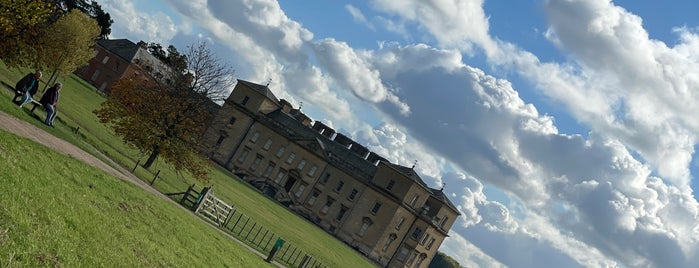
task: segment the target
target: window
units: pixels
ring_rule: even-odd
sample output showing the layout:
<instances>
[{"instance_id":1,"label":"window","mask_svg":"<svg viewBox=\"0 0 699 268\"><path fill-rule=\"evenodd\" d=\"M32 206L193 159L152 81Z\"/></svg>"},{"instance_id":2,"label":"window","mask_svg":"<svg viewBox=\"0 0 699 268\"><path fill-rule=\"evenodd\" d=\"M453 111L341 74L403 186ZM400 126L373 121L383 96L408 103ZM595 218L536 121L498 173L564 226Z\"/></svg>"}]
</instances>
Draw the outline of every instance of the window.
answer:
<instances>
[{"instance_id":1,"label":"window","mask_svg":"<svg viewBox=\"0 0 699 268\"><path fill-rule=\"evenodd\" d=\"M279 184L281 181L286 175L286 170L280 168L279 172L278 172L276 177L274 181L275 183Z\"/></svg>"},{"instance_id":2,"label":"window","mask_svg":"<svg viewBox=\"0 0 699 268\"><path fill-rule=\"evenodd\" d=\"M336 220L341 221L344 216L346 213L348 209L347 207L343 206L342 206L337 215Z\"/></svg>"},{"instance_id":3,"label":"window","mask_svg":"<svg viewBox=\"0 0 699 268\"><path fill-rule=\"evenodd\" d=\"M370 219L366 218L364 218L361 226L357 234L360 236L364 236L369 227L372 223Z\"/></svg>"},{"instance_id":4,"label":"window","mask_svg":"<svg viewBox=\"0 0 699 268\"><path fill-rule=\"evenodd\" d=\"M323 178L322 178L320 182L322 183L320 184L326 184L328 182L331 175L328 173L326 173Z\"/></svg>"},{"instance_id":5,"label":"window","mask_svg":"<svg viewBox=\"0 0 699 268\"><path fill-rule=\"evenodd\" d=\"M400 250L398 255L397 258L400 261L404 261L409 253L411 251L404 245L403 245Z\"/></svg>"},{"instance_id":6,"label":"window","mask_svg":"<svg viewBox=\"0 0 699 268\"><path fill-rule=\"evenodd\" d=\"M256 170L260 163L263 158L263 156L258 154L253 162L250 167L251 170Z\"/></svg>"},{"instance_id":7,"label":"window","mask_svg":"<svg viewBox=\"0 0 699 268\"><path fill-rule=\"evenodd\" d=\"M356 189L352 189L352 190L349 195L348 198L350 201L354 200L358 192Z\"/></svg>"},{"instance_id":8,"label":"window","mask_svg":"<svg viewBox=\"0 0 699 268\"><path fill-rule=\"evenodd\" d=\"M414 194L414 195L411 201L410 202L410 206L413 206L414 208L416 201L417 203L418 198L419 198L418 194Z\"/></svg>"},{"instance_id":9,"label":"window","mask_svg":"<svg viewBox=\"0 0 699 268\"><path fill-rule=\"evenodd\" d=\"M302 159L299 163L297 167L297 169L301 170L305 167L306 163L306 160L304 159Z\"/></svg>"},{"instance_id":10,"label":"window","mask_svg":"<svg viewBox=\"0 0 699 268\"><path fill-rule=\"evenodd\" d=\"M420 240L419 244L420 242L420 245L425 245L426 241L430 238L430 235L429 234L425 234L425 236L422 236L424 237Z\"/></svg>"},{"instance_id":11,"label":"window","mask_svg":"<svg viewBox=\"0 0 699 268\"><path fill-rule=\"evenodd\" d=\"M247 96L245 96L241 103L242 105L246 105L249 100L249 97Z\"/></svg>"},{"instance_id":12,"label":"window","mask_svg":"<svg viewBox=\"0 0 699 268\"><path fill-rule=\"evenodd\" d=\"M313 165L310 169L308 173L309 176L313 176L315 173L317 169L317 166L315 165Z\"/></svg>"},{"instance_id":13,"label":"window","mask_svg":"<svg viewBox=\"0 0 699 268\"><path fill-rule=\"evenodd\" d=\"M426 249L431 249L431 248L433 245L435 241L435 238L431 238L429 242L427 244Z\"/></svg>"},{"instance_id":14,"label":"window","mask_svg":"<svg viewBox=\"0 0 699 268\"><path fill-rule=\"evenodd\" d=\"M333 204L334 200L332 198L328 198L324 206L322 207L321 212L322 213L327 213L331 205Z\"/></svg>"},{"instance_id":15,"label":"window","mask_svg":"<svg viewBox=\"0 0 699 268\"><path fill-rule=\"evenodd\" d=\"M416 264L416 267L419 267L426 258L426 254L424 253L423 253L419 255L418 260Z\"/></svg>"},{"instance_id":16,"label":"window","mask_svg":"<svg viewBox=\"0 0 699 268\"><path fill-rule=\"evenodd\" d=\"M416 240L419 239L423 231L421 228L418 227L417 226L411 235L412 238Z\"/></svg>"},{"instance_id":17,"label":"window","mask_svg":"<svg viewBox=\"0 0 699 268\"><path fill-rule=\"evenodd\" d=\"M286 159L286 163L291 164L294 160L296 155L294 155L296 154L292 152L292 154L291 152L287 160Z\"/></svg>"},{"instance_id":18,"label":"window","mask_svg":"<svg viewBox=\"0 0 699 268\"><path fill-rule=\"evenodd\" d=\"M303 193L306 187L306 184L304 183L302 183L297 189L295 192L295 196L298 197L300 197Z\"/></svg>"},{"instance_id":19,"label":"window","mask_svg":"<svg viewBox=\"0 0 699 268\"><path fill-rule=\"evenodd\" d=\"M387 190L391 190L394 186L395 184L395 180L390 180L387 185L386 188Z\"/></svg>"},{"instance_id":20,"label":"window","mask_svg":"<svg viewBox=\"0 0 699 268\"><path fill-rule=\"evenodd\" d=\"M92 82L93 81L96 81L99 76L100 72L99 70L95 70L95 71L91 77Z\"/></svg>"},{"instance_id":21,"label":"window","mask_svg":"<svg viewBox=\"0 0 699 268\"><path fill-rule=\"evenodd\" d=\"M398 220L398 222L395 228L398 230L399 230L405 221L405 219L406 218L402 217Z\"/></svg>"},{"instance_id":22,"label":"window","mask_svg":"<svg viewBox=\"0 0 699 268\"><path fill-rule=\"evenodd\" d=\"M250 140L253 144L254 143L258 140L259 136L259 132L255 132L251 137Z\"/></svg>"},{"instance_id":23,"label":"window","mask_svg":"<svg viewBox=\"0 0 699 268\"><path fill-rule=\"evenodd\" d=\"M215 145L216 147L220 146L225 138L225 136L221 135L217 141Z\"/></svg>"},{"instance_id":24,"label":"window","mask_svg":"<svg viewBox=\"0 0 699 268\"><path fill-rule=\"evenodd\" d=\"M269 150L272 144L272 140L271 139L267 139L267 140L264 145L263 148L265 150Z\"/></svg>"},{"instance_id":25,"label":"window","mask_svg":"<svg viewBox=\"0 0 699 268\"><path fill-rule=\"evenodd\" d=\"M318 191L314 191L310 197L309 198L307 202L307 204L312 205L314 204L320 194Z\"/></svg>"},{"instance_id":26,"label":"window","mask_svg":"<svg viewBox=\"0 0 699 268\"><path fill-rule=\"evenodd\" d=\"M415 259L417 255L417 252L415 251L411 251L410 255L405 263L408 265L411 265Z\"/></svg>"},{"instance_id":27,"label":"window","mask_svg":"<svg viewBox=\"0 0 699 268\"><path fill-rule=\"evenodd\" d=\"M229 120L229 123L227 124L232 125L235 123L236 119L235 117L231 117Z\"/></svg>"},{"instance_id":28,"label":"window","mask_svg":"<svg viewBox=\"0 0 699 268\"><path fill-rule=\"evenodd\" d=\"M448 216L444 216L441 220L440 223L440 227L444 228L447 222L447 221L449 218Z\"/></svg>"},{"instance_id":29,"label":"window","mask_svg":"<svg viewBox=\"0 0 699 268\"><path fill-rule=\"evenodd\" d=\"M392 243L397 237L397 235L395 234L390 234L383 246L382 250L385 251L387 250Z\"/></svg>"},{"instance_id":30,"label":"window","mask_svg":"<svg viewBox=\"0 0 699 268\"><path fill-rule=\"evenodd\" d=\"M277 157L281 157L285 151L285 147L280 147L276 154Z\"/></svg>"},{"instance_id":31,"label":"window","mask_svg":"<svg viewBox=\"0 0 699 268\"><path fill-rule=\"evenodd\" d=\"M375 202L375 203L371 211L372 214L377 214L380 209L382 205L380 202Z\"/></svg>"},{"instance_id":32,"label":"window","mask_svg":"<svg viewBox=\"0 0 699 268\"><path fill-rule=\"evenodd\" d=\"M106 64L108 62L109 58L109 56L105 56L102 61L103 64Z\"/></svg>"},{"instance_id":33,"label":"window","mask_svg":"<svg viewBox=\"0 0 699 268\"><path fill-rule=\"evenodd\" d=\"M107 86L107 82L103 82L100 87L99 89L100 91L104 91Z\"/></svg>"},{"instance_id":34,"label":"window","mask_svg":"<svg viewBox=\"0 0 699 268\"><path fill-rule=\"evenodd\" d=\"M241 163L242 163L246 160L248 153L249 155L250 149L246 147L243 150L240 154L237 161Z\"/></svg>"},{"instance_id":35,"label":"window","mask_svg":"<svg viewBox=\"0 0 699 268\"><path fill-rule=\"evenodd\" d=\"M274 162L270 161L269 160L267 167L264 172L262 176L268 179L276 165L275 164Z\"/></svg>"},{"instance_id":36,"label":"window","mask_svg":"<svg viewBox=\"0 0 699 268\"><path fill-rule=\"evenodd\" d=\"M344 186L345 183L343 183L345 182L340 180L338 183L337 187L334 189L336 192L340 192Z\"/></svg>"}]
</instances>

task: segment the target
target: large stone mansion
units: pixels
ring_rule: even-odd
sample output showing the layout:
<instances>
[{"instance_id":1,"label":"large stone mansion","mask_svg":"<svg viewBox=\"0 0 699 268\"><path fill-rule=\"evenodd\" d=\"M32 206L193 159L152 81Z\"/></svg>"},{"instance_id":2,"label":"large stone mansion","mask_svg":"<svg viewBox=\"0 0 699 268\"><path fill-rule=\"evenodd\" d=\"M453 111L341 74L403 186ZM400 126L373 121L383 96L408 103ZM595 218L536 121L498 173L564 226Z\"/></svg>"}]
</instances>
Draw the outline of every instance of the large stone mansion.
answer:
<instances>
[{"instance_id":1,"label":"large stone mansion","mask_svg":"<svg viewBox=\"0 0 699 268\"><path fill-rule=\"evenodd\" d=\"M452 225L460 214L441 189L429 188L413 169L392 163L341 133L318 121L313 121L285 100L279 100L267 86L239 80L234 90L216 114L204 137L205 145L213 161L239 175L266 194L298 213L384 267L427 267L448 233Z\"/></svg>"}]
</instances>

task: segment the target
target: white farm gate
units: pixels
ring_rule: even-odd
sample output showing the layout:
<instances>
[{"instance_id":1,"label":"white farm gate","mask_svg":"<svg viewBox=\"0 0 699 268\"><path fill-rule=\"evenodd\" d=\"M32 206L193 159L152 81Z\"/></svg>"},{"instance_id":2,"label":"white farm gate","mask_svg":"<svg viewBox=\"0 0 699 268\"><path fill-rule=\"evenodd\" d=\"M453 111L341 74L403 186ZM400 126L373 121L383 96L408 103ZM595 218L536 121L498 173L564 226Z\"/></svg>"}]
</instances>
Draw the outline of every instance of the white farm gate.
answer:
<instances>
[{"instance_id":1,"label":"white farm gate","mask_svg":"<svg viewBox=\"0 0 699 268\"><path fill-rule=\"evenodd\" d=\"M209 188L205 188L202 198L195 210L195 213L198 213L204 216L204 218L215 224L220 227L226 226L233 214L234 208L232 205L229 205L213 195L213 191Z\"/></svg>"}]
</instances>

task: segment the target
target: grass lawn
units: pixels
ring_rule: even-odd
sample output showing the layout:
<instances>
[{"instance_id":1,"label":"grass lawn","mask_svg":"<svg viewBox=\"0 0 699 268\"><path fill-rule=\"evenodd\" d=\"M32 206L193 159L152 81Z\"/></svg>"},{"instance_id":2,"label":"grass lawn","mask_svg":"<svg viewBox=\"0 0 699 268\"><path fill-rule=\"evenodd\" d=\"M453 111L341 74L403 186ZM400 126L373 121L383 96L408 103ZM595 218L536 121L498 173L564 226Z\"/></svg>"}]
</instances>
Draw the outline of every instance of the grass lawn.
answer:
<instances>
[{"instance_id":1,"label":"grass lawn","mask_svg":"<svg viewBox=\"0 0 699 268\"><path fill-rule=\"evenodd\" d=\"M139 188L71 158L54 152L48 148L0 130L0 160L3 164L0 174L2 198L0 202L0 267L38 267L42 266L59 267L178 267L182 266L203 267L272 267L259 257L178 207Z\"/></svg>"},{"instance_id":2,"label":"grass lawn","mask_svg":"<svg viewBox=\"0 0 699 268\"><path fill-rule=\"evenodd\" d=\"M202 186L214 185L214 194L250 217L269 230L281 236L287 241L320 261L328 267L373 267L372 263L350 248L324 231L266 197L245 183L233 178L231 174L216 168L212 168L211 181L206 183L198 181L187 175L176 173L173 168L159 160L148 170L138 167L135 174L144 181L150 182L158 170L160 174L153 187L164 193L182 192L191 184L196 183L198 191ZM98 108L104 97L75 75L58 80L64 84L58 106L58 120L56 129L45 127L42 122L45 114L42 108L37 108L34 116L28 109L21 110L9 102L12 96L9 90L0 87L0 110L36 125L102 158L106 156L131 171L139 159L145 160L145 156L136 150L126 145L109 129L102 125L92 111ZM0 61L0 80L12 85L28 71L17 72L12 69L8 70ZM73 131L79 127L78 135Z\"/></svg>"}]
</instances>

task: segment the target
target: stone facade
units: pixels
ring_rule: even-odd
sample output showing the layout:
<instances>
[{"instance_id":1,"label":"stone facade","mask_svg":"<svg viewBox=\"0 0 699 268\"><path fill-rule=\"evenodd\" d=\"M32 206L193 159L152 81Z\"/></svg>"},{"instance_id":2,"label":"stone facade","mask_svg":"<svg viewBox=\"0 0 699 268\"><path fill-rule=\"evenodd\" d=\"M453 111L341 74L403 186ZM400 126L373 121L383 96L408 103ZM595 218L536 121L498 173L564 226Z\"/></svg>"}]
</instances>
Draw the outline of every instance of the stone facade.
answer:
<instances>
[{"instance_id":1,"label":"stone facade","mask_svg":"<svg viewBox=\"0 0 699 268\"><path fill-rule=\"evenodd\" d=\"M427 267L459 214L457 210L441 190L428 187L412 168L394 164L356 142L319 121L313 122L298 109L294 109L287 101L277 99L267 87L238 79L236 87L211 122L204 139L206 150L213 161L233 172L268 195L311 221L380 265L386 267Z\"/></svg>"}]
</instances>

